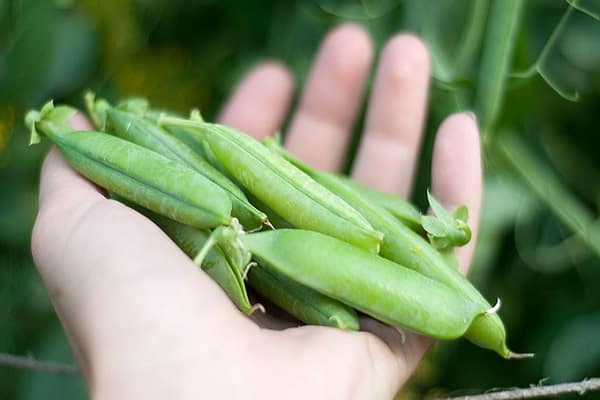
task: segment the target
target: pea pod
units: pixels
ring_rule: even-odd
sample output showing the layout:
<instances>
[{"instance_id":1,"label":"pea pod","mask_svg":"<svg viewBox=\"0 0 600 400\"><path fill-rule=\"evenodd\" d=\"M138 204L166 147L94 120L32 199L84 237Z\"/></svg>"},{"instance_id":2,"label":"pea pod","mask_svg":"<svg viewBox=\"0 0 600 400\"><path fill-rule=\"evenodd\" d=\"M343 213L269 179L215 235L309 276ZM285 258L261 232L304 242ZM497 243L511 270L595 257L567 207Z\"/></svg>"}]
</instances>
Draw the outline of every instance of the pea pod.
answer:
<instances>
[{"instance_id":1,"label":"pea pod","mask_svg":"<svg viewBox=\"0 0 600 400\"><path fill-rule=\"evenodd\" d=\"M164 117L159 121L161 125L187 128L192 129L206 142L217 159L247 190L271 208L284 219L296 227L318 231L336 237L377 254L383 236L381 232L375 231L362 215L337 196L317 183L306 174L282 158L273 154L259 142L247 135L234 129L221 125L168 117Z\"/></svg>"},{"instance_id":2,"label":"pea pod","mask_svg":"<svg viewBox=\"0 0 600 400\"><path fill-rule=\"evenodd\" d=\"M329 326L347 330L359 330L358 317L353 309L335 300L296 282L279 273L265 264L260 264L248 270L248 282L253 289L266 298L301 321L307 324Z\"/></svg>"},{"instance_id":3,"label":"pea pod","mask_svg":"<svg viewBox=\"0 0 600 400\"><path fill-rule=\"evenodd\" d=\"M236 185L241 186L236 182L234 177L230 175L216 159L205 142L200 139L198 135L189 129L170 126L166 126L162 128L167 131L181 142L185 143L186 145L223 175ZM125 111L132 112L157 125L160 117L165 115L170 117L181 118L181 116L173 112L159 109L151 108L147 99L134 97L125 99L118 103L117 108Z\"/></svg>"},{"instance_id":4,"label":"pea pod","mask_svg":"<svg viewBox=\"0 0 600 400\"><path fill-rule=\"evenodd\" d=\"M110 131L125 139L145 147L191 168L224 189L232 201L232 215L238 218L244 227L249 230L258 228L266 221L267 217L264 213L254 207L239 188L184 143L149 121L135 114L113 108L109 108L106 113Z\"/></svg>"},{"instance_id":5,"label":"pea pod","mask_svg":"<svg viewBox=\"0 0 600 400\"><path fill-rule=\"evenodd\" d=\"M252 313L256 308L252 306L249 300L241 271L250 260L246 260L245 264L240 265L238 261L232 259L226 251L216 244L207 254L200 266L226 293L231 300L240 310L246 314ZM190 258L194 258L201 250L209 238L210 232L196 229L143 210L136 207L136 209L146 215L162 229Z\"/></svg>"},{"instance_id":6,"label":"pea pod","mask_svg":"<svg viewBox=\"0 0 600 400\"><path fill-rule=\"evenodd\" d=\"M277 228L275 229L284 228L293 228L293 226L274 211L260 200L251 194L249 194L248 197L252 204L253 204L264 212L265 212L268 217L268 221L272 228Z\"/></svg>"},{"instance_id":7,"label":"pea pod","mask_svg":"<svg viewBox=\"0 0 600 400\"><path fill-rule=\"evenodd\" d=\"M317 171L303 164L299 160L294 160L295 164L299 166L321 184L341 197L364 215L376 229L384 233L385 238L381 245L380 255L394 262L416 271L423 275L447 285L479 305L486 309L493 309L487 301L473 285L455 268L448 265L443 255L434 248L422 237L403 224L397 222L388 211L365 198L350 185L336 176ZM477 316L465 335L467 339L480 346L496 351L505 358L520 356L511 352L506 345L506 335L503 323L496 313L488 313ZM294 158L274 142L267 142L269 148L288 159Z\"/></svg>"},{"instance_id":8,"label":"pea pod","mask_svg":"<svg viewBox=\"0 0 600 400\"><path fill-rule=\"evenodd\" d=\"M344 303L386 323L439 339L454 339L463 336L476 316L485 313L485 308L463 296L455 290L439 282L340 240L317 232L297 229L281 229L245 235L240 240L255 257L287 277Z\"/></svg>"},{"instance_id":9,"label":"pea pod","mask_svg":"<svg viewBox=\"0 0 600 400\"><path fill-rule=\"evenodd\" d=\"M181 117L181 115L165 110L151 108L149 101L142 97L129 97L120 100L117 104L117 109L133 113L146 119L156 124L161 114L165 114L174 117ZM175 129L168 129L169 132L178 139L186 144L199 155L203 157L204 156L201 151L201 148L197 148L197 144L184 129L173 128ZM86 101L88 109L95 107L89 107L91 103L93 106L93 93L91 94L86 94L86 100L88 95L91 97L91 101Z\"/></svg>"},{"instance_id":10,"label":"pea pod","mask_svg":"<svg viewBox=\"0 0 600 400\"><path fill-rule=\"evenodd\" d=\"M378 191L367 187L349 178L342 175L326 174L333 180L339 180L349 186L363 198L387 211L412 230L419 234L426 234L431 244L438 250L448 249L467 244L471 238L471 231L466 222L468 214L466 206L459 206L453 215L446 211L429 192L428 200L436 216L422 215L415 206L399 196ZM264 145L290 162L300 169L312 176L312 169L286 152L275 137L266 137L263 141Z\"/></svg>"},{"instance_id":11,"label":"pea pod","mask_svg":"<svg viewBox=\"0 0 600 400\"><path fill-rule=\"evenodd\" d=\"M54 107L51 103L47 103L40 112L33 111L27 114L26 123L32 131L31 143L39 142L41 134L49 138L59 149L68 162L79 172L100 186L150 210L180 222L200 228L214 227L231 224L231 201L222 189L201 175L191 169L135 144L104 133L91 131L74 131L64 123L76 111L69 107Z\"/></svg>"},{"instance_id":12,"label":"pea pod","mask_svg":"<svg viewBox=\"0 0 600 400\"><path fill-rule=\"evenodd\" d=\"M359 324L355 311L341 303L293 281L265 266L260 265L252 268L248 271L248 282L258 293L305 323L335 327L350 330L358 330ZM249 301L242 273L250 261L249 252L246 258L240 259L232 256L240 254L240 251L231 252L218 244L211 248L201 263L201 267L214 281L218 283L232 301L242 312L249 314L259 308L259 304L252 306ZM149 218L163 230L189 257L194 258L199 254L209 239L211 232L200 230L178 223L123 200L116 198Z\"/></svg>"},{"instance_id":13,"label":"pea pod","mask_svg":"<svg viewBox=\"0 0 600 400\"><path fill-rule=\"evenodd\" d=\"M423 229L421 225L421 213L417 208L405 199L399 196L375 190L363 185L358 182L344 176L339 176L339 178L351 186L364 197L384 208L391 214L404 224L416 232L422 233ZM265 139L265 143L269 148L273 139L270 137Z\"/></svg>"}]
</instances>

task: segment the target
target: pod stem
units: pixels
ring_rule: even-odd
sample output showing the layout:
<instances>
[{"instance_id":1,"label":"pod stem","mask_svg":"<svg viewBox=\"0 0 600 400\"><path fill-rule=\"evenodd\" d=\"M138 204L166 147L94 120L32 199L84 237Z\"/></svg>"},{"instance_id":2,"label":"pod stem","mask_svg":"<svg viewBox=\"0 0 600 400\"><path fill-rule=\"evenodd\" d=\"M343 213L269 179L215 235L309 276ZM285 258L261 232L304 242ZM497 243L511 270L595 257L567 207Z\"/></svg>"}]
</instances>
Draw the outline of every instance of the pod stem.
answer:
<instances>
[{"instance_id":1,"label":"pod stem","mask_svg":"<svg viewBox=\"0 0 600 400\"><path fill-rule=\"evenodd\" d=\"M223 228L219 227L212 232L208 239L203 246L196 256L194 257L193 262L199 267L201 267L204 260L210 250L218 243L217 236L222 234L221 229Z\"/></svg>"},{"instance_id":2,"label":"pod stem","mask_svg":"<svg viewBox=\"0 0 600 400\"><path fill-rule=\"evenodd\" d=\"M272 224L270 220L268 218L264 221L263 225L267 226L270 230L274 230L275 228Z\"/></svg>"},{"instance_id":3,"label":"pod stem","mask_svg":"<svg viewBox=\"0 0 600 400\"><path fill-rule=\"evenodd\" d=\"M244 275L244 280L247 272L251 265L249 265L250 259L250 254L242 243L241 236L245 234L242 226L236 218L233 217L229 225L221 226L213 230L204 245L193 259L193 261L197 266L201 267L202 263L210 250L218 244L225 254L228 260Z\"/></svg>"},{"instance_id":4,"label":"pod stem","mask_svg":"<svg viewBox=\"0 0 600 400\"><path fill-rule=\"evenodd\" d=\"M243 280L246 281L247 279L249 270L253 267L255 267L259 265L254 261L250 261L246 266L243 271Z\"/></svg>"},{"instance_id":5,"label":"pod stem","mask_svg":"<svg viewBox=\"0 0 600 400\"><path fill-rule=\"evenodd\" d=\"M232 236L232 228L229 226L220 226L213 230L208 239L195 257L193 261L197 266L201 267L201 265L210 250L216 245L224 241L228 242ZM235 236L235 230L233 235Z\"/></svg>"},{"instance_id":6,"label":"pod stem","mask_svg":"<svg viewBox=\"0 0 600 400\"><path fill-rule=\"evenodd\" d=\"M486 316L491 315L497 313L500 309L502 304L500 298L497 298L497 300L494 306L484 312L485 317Z\"/></svg>"},{"instance_id":7,"label":"pod stem","mask_svg":"<svg viewBox=\"0 0 600 400\"><path fill-rule=\"evenodd\" d=\"M95 93L91 91L87 91L84 96L84 100L86 108L94 126L98 129L102 131L106 130L106 111L112 107L110 103L104 99L97 99L96 101Z\"/></svg>"},{"instance_id":8,"label":"pod stem","mask_svg":"<svg viewBox=\"0 0 600 400\"><path fill-rule=\"evenodd\" d=\"M25 123L30 132L30 145L36 144L40 142L42 136L45 136L43 132L38 130L37 124L43 121L61 125L67 127L67 123L69 120L76 112L74 108L67 106L54 106L53 100L49 100L39 111L35 110L30 110L25 116Z\"/></svg>"},{"instance_id":9,"label":"pod stem","mask_svg":"<svg viewBox=\"0 0 600 400\"><path fill-rule=\"evenodd\" d=\"M191 117L194 120L190 120L166 115L165 113L161 113L158 118L157 125L161 127L166 126L170 126L174 127L183 128L199 129L203 127L208 124L197 114L193 113Z\"/></svg>"}]
</instances>

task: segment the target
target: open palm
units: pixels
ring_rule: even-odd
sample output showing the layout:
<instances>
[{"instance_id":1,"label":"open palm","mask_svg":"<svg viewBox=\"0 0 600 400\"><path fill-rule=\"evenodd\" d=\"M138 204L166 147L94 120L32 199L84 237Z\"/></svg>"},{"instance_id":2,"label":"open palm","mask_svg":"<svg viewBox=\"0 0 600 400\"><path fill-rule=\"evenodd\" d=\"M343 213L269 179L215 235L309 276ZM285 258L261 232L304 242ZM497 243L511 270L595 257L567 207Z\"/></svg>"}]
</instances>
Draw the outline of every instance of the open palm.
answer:
<instances>
[{"instance_id":1,"label":"open palm","mask_svg":"<svg viewBox=\"0 0 600 400\"><path fill-rule=\"evenodd\" d=\"M218 286L177 248L160 229L143 216L117 202L107 199L103 192L73 171L56 150L52 150L43 164L40 192L40 208L32 238L32 249L35 260L76 356L93 398L129 399L176 398L269 398L380 399L391 398L410 375L429 345L428 339L410 334L404 340L397 331L366 317L361 320L362 332L347 332L331 328L308 326L281 328L285 323L264 316L250 319L238 312ZM382 52L368 108L364 134L352 176L376 189L408 196L421 139L429 79L428 53L422 43L412 35L399 35L389 40ZM289 130L286 145L298 157L320 169L337 172L342 165L374 54L367 34L355 25L343 25L333 30L324 40ZM465 203L471 211L471 227L475 238L481 198L481 172L478 135L475 119L467 113L450 116L441 126L436 139L433 161L432 192L449 209ZM258 66L246 76L224 108L219 120L259 138L277 131L286 115L293 92L293 81L284 67L272 62ZM467 271L475 239L459 252L462 271ZM90 126L80 115L72 123L82 130Z\"/></svg>"}]
</instances>

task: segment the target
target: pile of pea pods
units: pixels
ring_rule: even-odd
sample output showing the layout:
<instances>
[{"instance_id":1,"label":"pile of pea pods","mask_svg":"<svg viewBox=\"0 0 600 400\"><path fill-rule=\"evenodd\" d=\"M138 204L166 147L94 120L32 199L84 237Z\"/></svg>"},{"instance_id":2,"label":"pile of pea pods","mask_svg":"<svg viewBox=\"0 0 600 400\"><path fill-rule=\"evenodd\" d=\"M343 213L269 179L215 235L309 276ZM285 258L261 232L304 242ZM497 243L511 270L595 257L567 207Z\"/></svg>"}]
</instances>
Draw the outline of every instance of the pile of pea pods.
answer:
<instances>
[{"instance_id":1,"label":"pile of pea pods","mask_svg":"<svg viewBox=\"0 0 600 400\"><path fill-rule=\"evenodd\" d=\"M276 136L260 142L232 127L206 122L196 110L187 118L153 108L143 98L126 99L114 105L89 93L85 97L88 113L97 131L75 131L66 123L77 110L67 105L56 106L51 102L26 114L25 122L31 132L31 144L38 143L43 136L53 142L74 169L107 191L114 198L141 212L153 221L222 288L241 311L249 314L262 307L249 301L246 285L302 322L351 330L359 330L357 311L390 325L439 339L465 338L477 345L494 351L506 358L518 358L526 355L513 353L507 348L505 328L497 312L499 304L492 306L458 270L453 248L467 243L471 238L465 206L451 214L429 195L430 205L435 215L423 215L405 199L370 189L344 176L317 171L286 152Z\"/></svg>"}]
</instances>

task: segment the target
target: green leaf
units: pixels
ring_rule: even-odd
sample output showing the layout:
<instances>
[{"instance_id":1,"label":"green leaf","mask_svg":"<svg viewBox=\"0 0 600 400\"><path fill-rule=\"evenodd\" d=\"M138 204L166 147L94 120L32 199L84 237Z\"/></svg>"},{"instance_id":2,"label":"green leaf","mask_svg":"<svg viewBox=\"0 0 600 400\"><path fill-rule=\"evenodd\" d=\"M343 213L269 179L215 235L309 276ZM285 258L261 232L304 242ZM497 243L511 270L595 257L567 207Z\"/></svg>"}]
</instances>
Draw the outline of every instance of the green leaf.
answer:
<instances>
[{"instance_id":1,"label":"green leaf","mask_svg":"<svg viewBox=\"0 0 600 400\"><path fill-rule=\"evenodd\" d=\"M459 207L451 214L431 195L428 190L427 196L431 207L437 217L427 216L421 217L421 223L428 235L431 244L438 249L442 249L453 246L462 246L469 242L471 235L471 231L467 223L468 215L468 211L467 207L463 205Z\"/></svg>"},{"instance_id":2,"label":"green leaf","mask_svg":"<svg viewBox=\"0 0 600 400\"><path fill-rule=\"evenodd\" d=\"M428 234L428 237L432 246L437 249L440 250L446 249L450 247L451 245L447 237L434 237Z\"/></svg>"},{"instance_id":3,"label":"green leaf","mask_svg":"<svg viewBox=\"0 0 600 400\"><path fill-rule=\"evenodd\" d=\"M422 216L422 225L426 232L430 235L434 237L442 237L447 235L447 226L444 224L437 218L430 216L424 215L426 216Z\"/></svg>"},{"instance_id":4,"label":"green leaf","mask_svg":"<svg viewBox=\"0 0 600 400\"><path fill-rule=\"evenodd\" d=\"M150 106L149 102L146 98L140 97L131 97L125 99L121 101L117 104L117 108L121 109L135 113L139 115L143 115L149 110Z\"/></svg>"},{"instance_id":5,"label":"green leaf","mask_svg":"<svg viewBox=\"0 0 600 400\"><path fill-rule=\"evenodd\" d=\"M193 121L204 122L206 122L205 121L199 109L193 109L190 114L190 118L189 119Z\"/></svg>"},{"instance_id":6,"label":"green leaf","mask_svg":"<svg viewBox=\"0 0 600 400\"><path fill-rule=\"evenodd\" d=\"M454 218L458 221L461 221L465 223L468 221L468 209L465 205L461 205L455 210L453 214Z\"/></svg>"},{"instance_id":7,"label":"green leaf","mask_svg":"<svg viewBox=\"0 0 600 400\"><path fill-rule=\"evenodd\" d=\"M40 113L40 119L45 118L48 113L54 109L54 107L53 100L50 100L44 104L41 109L39 113Z\"/></svg>"},{"instance_id":8,"label":"green leaf","mask_svg":"<svg viewBox=\"0 0 600 400\"><path fill-rule=\"evenodd\" d=\"M68 106L59 106L49 110L45 115L41 114L43 119L58 123L67 123L70 118L76 113L76 109ZM43 109L42 112L43 114Z\"/></svg>"},{"instance_id":9,"label":"green leaf","mask_svg":"<svg viewBox=\"0 0 600 400\"><path fill-rule=\"evenodd\" d=\"M40 113L35 110L30 110L25 117L25 122L26 126L30 129L30 138L29 145L32 145L40 143L41 137L36 128L36 124L40 119Z\"/></svg>"},{"instance_id":10,"label":"green leaf","mask_svg":"<svg viewBox=\"0 0 600 400\"><path fill-rule=\"evenodd\" d=\"M427 192L427 196L430 206L434 213L444 224L449 225L453 225L453 217L434 197L428 190Z\"/></svg>"}]
</instances>

